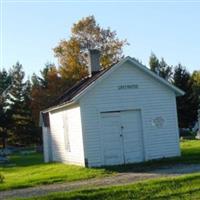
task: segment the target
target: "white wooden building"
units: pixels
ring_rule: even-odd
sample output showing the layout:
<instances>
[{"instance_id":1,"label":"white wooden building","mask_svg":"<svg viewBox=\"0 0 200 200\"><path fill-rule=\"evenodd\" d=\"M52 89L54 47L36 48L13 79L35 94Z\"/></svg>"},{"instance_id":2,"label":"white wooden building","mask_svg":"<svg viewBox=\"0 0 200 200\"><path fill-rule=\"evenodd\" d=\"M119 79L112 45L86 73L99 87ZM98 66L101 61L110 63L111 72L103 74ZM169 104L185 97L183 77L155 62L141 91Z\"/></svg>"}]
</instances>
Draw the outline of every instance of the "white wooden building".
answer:
<instances>
[{"instance_id":1,"label":"white wooden building","mask_svg":"<svg viewBox=\"0 0 200 200\"><path fill-rule=\"evenodd\" d=\"M44 153L45 162L55 161L92 167L93 166L98 166L122 164L138 162L167 157L171 157L180 155L178 126L176 104L176 97L185 93L154 73L131 57L127 57L118 63L107 69L103 70L99 70L99 55L98 51L94 50L90 52L90 61L89 72L90 76L82 80L63 94L57 101L53 107L41 112L41 122L43 129Z\"/></svg>"}]
</instances>

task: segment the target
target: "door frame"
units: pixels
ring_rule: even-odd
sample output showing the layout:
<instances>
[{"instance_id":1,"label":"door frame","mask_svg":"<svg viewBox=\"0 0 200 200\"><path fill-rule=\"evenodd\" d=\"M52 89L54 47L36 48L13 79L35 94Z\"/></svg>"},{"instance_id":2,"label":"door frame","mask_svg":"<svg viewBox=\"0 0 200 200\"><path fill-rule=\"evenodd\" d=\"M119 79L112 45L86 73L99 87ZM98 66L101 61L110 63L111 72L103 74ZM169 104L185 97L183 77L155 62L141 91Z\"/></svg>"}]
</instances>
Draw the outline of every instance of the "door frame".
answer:
<instances>
[{"instance_id":1,"label":"door frame","mask_svg":"<svg viewBox=\"0 0 200 200\"><path fill-rule=\"evenodd\" d=\"M131 109L129 110L122 110L121 113L126 112L131 112L131 111L133 112L138 111L139 113L140 120L141 126L141 141L142 155L142 161L143 163L146 159L145 147L144 138L143 125L142 110L140 109ZM124 156L126 161L126 155L124 151ZM125 162L125 164L129 164L127 163ZM124 143L123 145L125 146ZM120 116L122 116L121 114ZM125 148L124 149L125 151Z\"/></svg>"},{"instance_id":2,"label":"door frame","mask_svg":"<svg viewBox=\"0 0 200 200\"><path fill-rule=\"evenodd\" d=\"M104 152L105 150L104 135L102 131L101 132L102 128L101 129L102 125L102 121L101 117L102 119L102 114L108 114L108 113L112 115L112 112L114 115L114 113L118 114L119 119L120 121L120 111L110 111L106 112L99 112L100 127L99 129L100 131L99 130L100 138L100 142L101 148L100 146L101 155L101 159L104 167L105 165L106 167L105 157L104 155L106 154ZM124 156L123 154L125 153L122 153L122 157L123 163L120 164L123 164L124 162ZM120 139L119 141L121 144L121 139L119 138ZM122 148L122 145L121 146Z\"/></svg>"},{"instance_id":3,"label":"door frame","mask_svg":"<svg viewBox=\"0 0 200 200\"><path fill-rule=\"evenodd\" d=\"M120 112L118 113L129 111L140 111L141 125L141 134L143 154L143 161L146 161L147 159L146 147L145 144L146 144L145 140L144 129L143 118L143 114L142 109L138 108L133 109L132 107L131 109L125 108L127 109L111 110L113 109L109 110L98 110L99 116L99 129L100 143L101 159L102 164L104 164L101 166L105 166L104 149L105 148L103 140L103 135L101 131L102 124L101 121L101 114L104 113L111 113ZM125 157L125 155L123 151L123 156L124 164L128 164L126 163L125 162L124 155ZM121 119L121 114L120 117ZM123 143L122 145L124 145ZM123 150L124 151L124 147Z\"/></svg>"}]
</instances>

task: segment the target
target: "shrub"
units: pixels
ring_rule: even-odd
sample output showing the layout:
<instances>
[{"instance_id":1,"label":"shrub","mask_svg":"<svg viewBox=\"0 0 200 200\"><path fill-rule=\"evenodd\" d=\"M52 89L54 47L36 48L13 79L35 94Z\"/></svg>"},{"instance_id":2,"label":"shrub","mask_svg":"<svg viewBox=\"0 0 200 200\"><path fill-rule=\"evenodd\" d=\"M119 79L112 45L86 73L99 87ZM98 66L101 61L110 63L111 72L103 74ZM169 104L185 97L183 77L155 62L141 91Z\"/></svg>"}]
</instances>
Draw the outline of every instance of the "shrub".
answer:
<instances>
[{"instance_id":1,"label":"shrub","mask_svg":"<svg viewBox=\"0 0 200 200\"><path fill-rule=\"evenodd\" d=\"M5 178L0 172L0 183L3 183Z\"/></svg>"},{"instance_id":2,"label":"shrub","mask_svg":"<svg viewBox=\"0 0 200 200\"><path fill-rule=\"evenodd\" d=\"M180 129L179 132L181 138L186 139L195 139L196 133L188 129Z\"/></svg>"}]
</instances>

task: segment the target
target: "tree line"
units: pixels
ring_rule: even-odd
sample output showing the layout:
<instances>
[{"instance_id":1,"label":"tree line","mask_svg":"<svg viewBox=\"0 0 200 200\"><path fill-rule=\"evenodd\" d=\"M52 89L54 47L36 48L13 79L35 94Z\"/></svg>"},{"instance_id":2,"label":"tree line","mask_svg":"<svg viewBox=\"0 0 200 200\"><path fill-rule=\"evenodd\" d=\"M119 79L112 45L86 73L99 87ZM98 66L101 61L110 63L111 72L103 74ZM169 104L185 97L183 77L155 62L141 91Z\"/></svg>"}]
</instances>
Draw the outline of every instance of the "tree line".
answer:
<instances>
[{"instance_id":1,"label":"tree line","mask_svg":"<svg viewBox=\"0 0 200 200\"><path fill-rule=\"evenodd\" d=\"M123 47L128 44L127 40L120 40L117 36L116 31L113 31L109 28L103 28L98 25L93 15L80 20L72 26L70 39L60 41L57 46L53 50L55 55L59 61L59 66L49 63L42 68L39 75L33 74L29 80L25 80L25 73L23 70L22 65L18 62L8 70L4 69L0 71L0 137L2 146L5 147L6 143L14 145L24 145L41 144L41 130L39 127L39 112L52 105L57 97L74 84L89 74L87 68L88 65L87 50L91 48L97 48L101 50L101 56L100 63L102 68L106 68L119 61L124 57L123 52ZM177 98L177 107L180 127L192 127L197 119L197 109L199 104L200 84L200 71L194 71L191 75L185 67L180 64L174 67L167 64L163 58L159 60L154 53L149 58L149 65L151 70L186 92L184 96Z\"/></svg>"},{"instance_id":2,"label":"tree line","mask_svg":"<svg viewBox=\"0 0 200 200\"><path fill-rule=\"evenodd\" d=\"M155 54L152 53L149 60L149 65L151 70L177 87L181 89L185 92L184 96L177 97L177 107L179 126L181 128L190 128L194 127L194 126L197 121L197 111L200 105L200 71L195 71L192 73L189 72L186 67L181 64L180 63L175 66L168 65L164 59L165 58L158 59Z\"/></svg>"}]
</instances>

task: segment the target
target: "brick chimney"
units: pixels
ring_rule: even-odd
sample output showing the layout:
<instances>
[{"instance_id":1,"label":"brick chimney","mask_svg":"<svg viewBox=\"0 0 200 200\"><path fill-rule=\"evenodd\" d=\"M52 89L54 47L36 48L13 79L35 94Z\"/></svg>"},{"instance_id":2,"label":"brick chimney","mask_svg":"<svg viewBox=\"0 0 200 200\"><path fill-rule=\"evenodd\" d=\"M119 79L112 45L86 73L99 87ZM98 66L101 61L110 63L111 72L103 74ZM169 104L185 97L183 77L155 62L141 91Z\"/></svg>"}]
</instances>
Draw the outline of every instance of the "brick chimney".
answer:
<instances>
[{"instance_id":1,"label":"brick chimney","mask_svg":"<svg viewBox=\"0 0 200 200\"><path fill-rule=\"evenodd\" d=\"M89 62L88 69L89 74L90 78L92 76L99 71L100 71L100 51L96 49L89 49L88 58L88 64Z\"/></svg>"}]
</instances>

